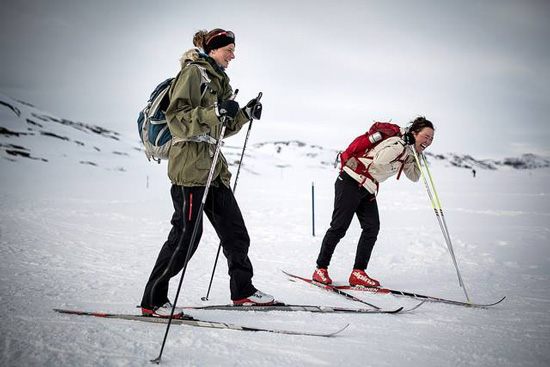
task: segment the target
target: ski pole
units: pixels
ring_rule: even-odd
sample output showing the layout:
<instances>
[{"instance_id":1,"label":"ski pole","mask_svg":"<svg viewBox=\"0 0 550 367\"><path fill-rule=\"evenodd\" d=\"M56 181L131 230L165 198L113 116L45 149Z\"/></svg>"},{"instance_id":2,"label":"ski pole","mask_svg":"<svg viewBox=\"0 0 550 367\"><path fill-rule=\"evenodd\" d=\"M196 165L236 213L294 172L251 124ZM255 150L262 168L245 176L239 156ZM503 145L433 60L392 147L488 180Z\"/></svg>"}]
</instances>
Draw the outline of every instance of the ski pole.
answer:
<instances>
[{"instance_id":1,"label":"ski pole","mask_svg":"<svg viewBox=\"0 0 550 367\"><path fill-rule=\"evenodd\" d=\"M427 174L431 184L438 208L441 215L442 221L445 229L450 242L450 236L449 232L444 215L442 208L432 176L428 167L427 161L425 155L422 155L424 166L426 169Z\"/></svg>"},{"instance_id":2,"label":"ski pole","mask_svg":"<svg viewBox=\"0 0 550 367\"><path fill-rule=\"evenodd\" d=\"M216 165L220 152L223 138L225 134L227 118L225 116L222 120L222 125L220 135L217 142L215 151L201 202L189 244L180 279L171 312L167 325L160 351L159 356L151 361L153 363L160 364L163 352L176 307L177 302L183 282L187 266L190 259L195 240L201 223L205 204L213 178ZM183 234L176 249L173 254L167 267L165 273L171 268L172 263L182 244L183 238ZM238 88L230 98L233 100L236 96L238 92Z\"/></svg>"},{"instance_id":3,"label":"ski pole","mask_svg":"<svg viewBox=\"0 0 550 367\"><path fill-rule=\"evenodd\" d=\"M249 137L252 126L253 118L251 117L249 121L249 125L241 154L233 188L233 193L235 193L236 189L242 162ZM208 301L208 299L212 284L220 253L222 245L221 241L220 241L214 263L210 280L207 292L205 296L200 298L203 301ZM260 100L263 94L264 93L260 92L255 100L259 101Z\"/></svg>"},{"instance_id":4,"label":"ski pole","mask_svg":"<svg viewBox=\"0 0 550 367\"><path fill-rule=\"evenodd\" d=\"M413 148L416 162L419 167L426 188L435 213L446 243L454 265L457 273L459 284L463 289L467 300L470 302L470 299L467 293L466 288L461 275L451 241L450 235L444 219L443 213L438 198L437 199L438 206L437 207L433 197L429 186L420 164L420 161L416 153ZM429 169L427 166L427 162L425 157L423 155L424 162L426 170L429 175ZM434 190L434 194L436 194L435 187L433 184L433 179L431 179L432 186Z\"/></svg>"},{"instance_id":5,"label":"ski pole","mask_svg":"<svg viewBox=\"0 0 550 367\"><path fill-rule=\"evenodd\" d=\"M424 174L421 163L418 157L418 155L413 146L412 149L416 163L419 169L429 197L441 230L446 243L454 265L457 273L459 284L463 290L466 297L467 301L471 303L457 263L452 244L450 236L443 214L439 200L437 196L434 184L431 175L427 166L427 159L423 156L424 165L429 176L432 187L434 191L434 195L437 200L438 205L437 207L433 197L425 175Z\"/></svg>"},{"instance_id":6,"label":"ski pole","mask_svg":"<svg viewBox=\"0 0 550 367\"><path fill-rule=\"evenodd\" d=\"M436 204L435 203L429 187L425 178L425 176L419 160L416 153L413 147L413 152L415 156L415 160L419 169L429 197L431 203L434 210L435 214L443 234L446 242L447 242L447 236L448 234L444 229L439 213L436 208Z\"/></svg>"},{"instance_id":7,"label":"ski pole","mask_svg":"<svg viewBox=\"0 0 550 367\"><path fill-rule=\"evenodd\" d=\"M459 271L458 270L458 265L456 261L456 258L454 254L454 250L451 242L451 238L443 211L437 192L430 170L429 170L426 158L424 155L422 155L424 166L428 175L431 184L438 208L443 226L445 230L449 244L449 249L451 253L456 266L460 284L463 288L467 299L470 303L470 300L466 292L465 286Z\"/></svg>"},{"instance_id":8,"label":"ski pole","mask_svg":"<svg viewBox=\"0 0 550 367\"><path fill-rule=\"evenodd\" d=\"M423 178L427 188L428 188L428 193L430 197L434 211L438 219L441 229L443 233L446 237L446 241L450 241L450 235L448 229L444 220L443 213L441 209L441 205L439 201L431 175L429 170L427 161L424 155L422 155L423 160L426 171L429 176L430 180L434 193L433 197L431 192L427 185L425 178ZM452 256L454 257L454 249L447 244L447 245ZM459 276L459 283L462 287L463 284ZM432 200L435 196L436 201Z\"/></svg>"}]
</instances>

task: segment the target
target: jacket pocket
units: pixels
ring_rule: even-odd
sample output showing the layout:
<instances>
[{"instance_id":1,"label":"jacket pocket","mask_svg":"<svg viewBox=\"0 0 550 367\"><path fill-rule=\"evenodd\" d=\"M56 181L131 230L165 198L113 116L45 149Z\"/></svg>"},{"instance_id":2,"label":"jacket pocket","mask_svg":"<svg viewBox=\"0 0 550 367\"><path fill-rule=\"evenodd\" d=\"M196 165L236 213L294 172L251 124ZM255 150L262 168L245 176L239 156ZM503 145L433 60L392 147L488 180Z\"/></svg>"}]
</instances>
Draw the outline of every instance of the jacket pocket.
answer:
<instances>
[{"instance_id":1,"label":"jacket pocket","mask_svg":"<svg viewBox=\"0 0 550 367\"><path fill-rule=\"evenodd\" d=\"M197 160L195 167L200 170L209 170L211 166L211 160L203 159Z\"/></svg>"},{"instance_id":2,"label":"jacket pocket","mask_svg":"<svg viewBox=\"0 0 550 367\"><path fill-rule=\"evenodd\" d=\"M209 170L211 166L212 162L212 158L213 154L211 154L211 149L212 151L216 148L212 144L204 143L195 143L197 147L196 156L195 167L199 170Z\"/></svg>"}]
</instances>

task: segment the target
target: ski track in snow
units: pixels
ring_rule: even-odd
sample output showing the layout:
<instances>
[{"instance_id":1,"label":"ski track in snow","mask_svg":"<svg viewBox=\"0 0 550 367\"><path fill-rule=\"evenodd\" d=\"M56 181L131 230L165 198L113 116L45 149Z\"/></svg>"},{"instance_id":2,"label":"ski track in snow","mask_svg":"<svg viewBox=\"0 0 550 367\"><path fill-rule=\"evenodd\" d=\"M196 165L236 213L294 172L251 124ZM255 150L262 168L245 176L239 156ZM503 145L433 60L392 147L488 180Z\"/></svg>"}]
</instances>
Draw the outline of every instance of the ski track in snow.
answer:
<instances>
[{"instance_id":1,"label":"ski track in snow","mask_svg":"<svg viewBox=\"0 0 550 367\"><path fill-rule=\"evenodd\" d=\"M474 180L468 171L436 165L432 169L457 257L470 297L477 302L490 302L507 294L506 301L490 309L475 309L428 303L412 313L396 315L356 315L271 312L191 311L192 315L205 319L279 329L323 331L350 324L349 328L333 339L172 326L163 356L163 365L178 366L544 366L550 365L549 214L548 169L525 171L482 171ZM0 244L3 256L0 274L2 339L0 345L1 366L147 366L158 354L166 326L55 314L52 308L62 308L133 313L158 252L169 231L171 211L165 165L148 164L142 160L126 172L115 172L95 167L25 161L17 163L1 160ZM299 160L294 167L280 168L282 158L271 153L261 152L246 158L236 192L252 241L250 254L255 270L254 284L284 302L360 308L364 306L308 285L289 281L280 270L310 277L321 241L330 219L336 170L309 166ZM391 288L454 299L465 299L422 182L414 184L403 179L384 182L379 196L382 229L367 272ZM178 304L192 305L229 303L227 268L221 255L208 303L199 299L205 295L219 241L207 221L201 244L188 269ZM343 282L348 278L360 232L356 219L337 249L330 268L332 279ZM355 292L358 297L383 307L414 306L416 300ZM311 209L311 182L315 185L316 237L312 236ZM172 299L180 276L171 282ZM145 188L147 174L151 186Z\"/></svg>"}]
</instances>

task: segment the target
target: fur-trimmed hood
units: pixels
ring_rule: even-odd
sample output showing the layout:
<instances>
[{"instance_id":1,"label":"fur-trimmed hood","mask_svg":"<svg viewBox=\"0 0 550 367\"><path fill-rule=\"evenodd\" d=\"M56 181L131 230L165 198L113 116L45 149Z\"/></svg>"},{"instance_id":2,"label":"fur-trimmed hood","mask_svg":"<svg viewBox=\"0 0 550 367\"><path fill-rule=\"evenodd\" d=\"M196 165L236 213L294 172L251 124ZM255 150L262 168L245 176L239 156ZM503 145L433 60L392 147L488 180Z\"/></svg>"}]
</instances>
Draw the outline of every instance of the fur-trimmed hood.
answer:
<instances>
[{"instance_id":1,"label":"fur-trimmed hood","mask_svg":"<svg viewBox=\"0 0 550 367\"><path fill-rule=\"evenodd\" d=\"M207 55L198 48L194 48L185 52L180 59L180 64L183 69L185 67L189 64L200 60L204 60L211 65L214 69L218 69L225 72L225 68L217 64L211 57Z\"/></svg>"},{"instance_id":2,"label":"fur-trimmed hood","mask_svg":"<svg viewBox=\"0 0 550 367\"><path fill-rule=\"evenodd\" d=\"M181 68L185 66L191 62L197 61L200 57L200 49L196 48L195 48L185 51L180 59Z\"/></svg>"}]
</instances>

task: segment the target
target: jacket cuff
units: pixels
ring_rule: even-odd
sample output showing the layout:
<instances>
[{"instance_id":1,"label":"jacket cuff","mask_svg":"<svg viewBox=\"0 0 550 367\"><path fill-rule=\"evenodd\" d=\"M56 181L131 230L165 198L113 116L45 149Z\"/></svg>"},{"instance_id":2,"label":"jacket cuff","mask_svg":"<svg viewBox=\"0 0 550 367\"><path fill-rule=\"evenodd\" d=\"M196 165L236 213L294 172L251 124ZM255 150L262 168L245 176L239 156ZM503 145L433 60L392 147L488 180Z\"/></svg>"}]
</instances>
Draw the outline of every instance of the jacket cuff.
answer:
<instances>
[{"instance_id":1,"label":"jacket cuff","mask_svg":"<svg viewBox=\"0 0 550 367\"><path fill-rule=\"evenodd\" d=\"M250 117L246 111L246 109L245 108L241 108L242 113L243 113L247 120L250 120Z\"/></svg>"}]
</instances>

